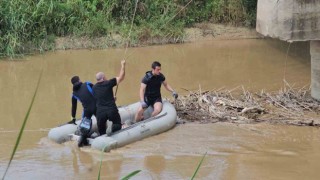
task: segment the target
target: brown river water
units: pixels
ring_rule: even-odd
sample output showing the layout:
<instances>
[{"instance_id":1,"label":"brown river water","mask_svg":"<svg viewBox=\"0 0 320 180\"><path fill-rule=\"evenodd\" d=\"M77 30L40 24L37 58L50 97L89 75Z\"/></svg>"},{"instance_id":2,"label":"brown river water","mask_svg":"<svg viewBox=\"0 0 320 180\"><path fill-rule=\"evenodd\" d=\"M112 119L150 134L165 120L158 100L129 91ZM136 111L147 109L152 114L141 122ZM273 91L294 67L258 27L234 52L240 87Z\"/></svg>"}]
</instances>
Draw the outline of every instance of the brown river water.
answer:
<instances>
[{"instance_id":1,"label":"brown river water","mask_svg":"<svg viewBox=\"0 0 320 180\"><path fill-rule=\"evenodd\" d=\"M253 91L264 89L270 91L279 90L283 85L283 79L298 87L310 85L310 59L308 42L291 44L287 54L289 44L274 40L256 39L245 40L216 40L185 44L130 48L125 56L125 49L91 50L74 50L51 52L40 55L30 56L21 61L0 61L0 112L3 116L0 121L0 176L2 177L8 162L24 118L32 99L40 73L43 71L38 92L20 143L5 179L97 179L100 162L102 158L101 179L118 179L135 170L142 170L134 179L191 179L203 155L207 153L195 179L319 179L320 159L320 129L311 127L277 126L265 124L239 125L222 123L210 124L187 123L178 125L172 130L128 145L104 154L87 148L79 149L75 143L56 144L47 139L49 129L69 120L71 107L71 88L70 78L74 75L79 75L82 80L94 82L95 72L104 71L108 77L118 76L121 58L127 56L126 79L118 86L117 105L128 104L139 100L138 94L141 78L150 67L152 61L157 60L162 63L162 72L166 77L167 82L181 95L186 94L188 90L211 90L224 87L230 89L242 86ZM170 98L170 94L163 89L164 96ZM80 103L77 112L79 118L81 113Z\"/></svg>"}]
</instances>

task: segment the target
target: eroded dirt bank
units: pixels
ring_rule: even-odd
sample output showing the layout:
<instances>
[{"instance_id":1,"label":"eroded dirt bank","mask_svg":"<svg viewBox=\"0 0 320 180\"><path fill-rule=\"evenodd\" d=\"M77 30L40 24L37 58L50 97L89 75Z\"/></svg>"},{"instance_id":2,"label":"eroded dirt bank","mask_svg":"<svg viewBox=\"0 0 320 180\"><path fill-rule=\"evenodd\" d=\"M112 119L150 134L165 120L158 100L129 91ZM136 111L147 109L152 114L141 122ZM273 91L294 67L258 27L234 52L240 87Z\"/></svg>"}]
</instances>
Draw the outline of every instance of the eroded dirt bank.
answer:
<instances>
[{"instance_id":1,"label":"eroded dirt bank","mask_svg":"<svg viewBox=\"0 0 320 180\"><path fill-rule=\"evenodd\" d=\"M255 29L218 24L206 23L196 24L194 27L184 29L186 34L182 37L143 37L137 42L130 42L124 38L116 34L111 35L107 37L97 37L93 38L87 37L61 37L56 39L55 45L55 49L59 50L68 49L103 49L113 47L125 47L128 42L131 47L154 45L159 44L181 43L201 41L210 40L215 40L238 39L243 39L262 38L264 37L257 33Z\"/></svg>"}]
</instances>

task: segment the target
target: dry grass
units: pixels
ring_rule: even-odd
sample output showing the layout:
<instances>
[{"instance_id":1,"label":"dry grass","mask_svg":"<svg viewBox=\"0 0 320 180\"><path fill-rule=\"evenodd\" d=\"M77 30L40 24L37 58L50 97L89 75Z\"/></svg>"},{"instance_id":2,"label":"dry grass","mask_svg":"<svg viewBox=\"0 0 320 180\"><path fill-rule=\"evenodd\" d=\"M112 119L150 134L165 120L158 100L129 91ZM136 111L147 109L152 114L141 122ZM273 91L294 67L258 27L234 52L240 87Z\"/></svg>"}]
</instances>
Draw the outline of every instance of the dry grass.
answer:
<instances>
[{"instance_id":1,"label":"dry grass","mask_svg":"<svg viewBox=\"0 0 320 180\"><path fill-rule=\"evenodd\" d=\"M188 121L198 121L202 123L209 123L222 121L236 123L252 123L265 122L285 124L299 125L320 126L320 117L318 117L319 106L319 102L311 97L310 92L310 88L295 88L286 83L285 87L277 92L269 92L262 91L258 93L253 93L248 91L242 87L231 90L221 89L209 91L202 91L200 87L199 90L194 92L190 91L187 95L181 97L174 102L179 117Z\"/></svg>"}]
</instances>

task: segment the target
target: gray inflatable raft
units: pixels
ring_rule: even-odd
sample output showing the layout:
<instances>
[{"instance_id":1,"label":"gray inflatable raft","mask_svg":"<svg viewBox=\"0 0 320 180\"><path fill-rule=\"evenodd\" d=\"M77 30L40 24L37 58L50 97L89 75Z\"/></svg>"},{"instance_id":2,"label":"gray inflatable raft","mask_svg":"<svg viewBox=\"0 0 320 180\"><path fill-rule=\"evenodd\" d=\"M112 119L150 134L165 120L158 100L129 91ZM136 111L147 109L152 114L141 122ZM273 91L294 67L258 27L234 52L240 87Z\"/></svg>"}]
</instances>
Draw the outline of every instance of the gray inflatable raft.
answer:
<instances>
[{"instance_id":1,"label":"gray inflatable raft","mask_svg":"<svg viewBox=\"0 0 320 180\"><path fill-rule=\"evenodd\" d=\"M175 108L170 102L164 101L162 111L156 117L150 117L153 110L150 106L144 113L145 120L135 123L128 127L114 133L107 135L100 136L94 139L88 139L91 147L98 150L107 152L113 149L121 147L134 142L145 138L151 136L164 132L174 127L176 123L177 118L177 114ZM51 129L48 134L48 138L58 143L62 143L74 139L76 139L74 134L81 120L78 120L76 125L71 124L67 124ZM119 107L119 112L121 117L122 123L131 124L129 123L134 122L135 115L141 103L138 102L127 106L123 106ZM93 115L92 119L93 121L92 132L98 132L96 123L96 119Z\"/></svg>"}]
</instances>

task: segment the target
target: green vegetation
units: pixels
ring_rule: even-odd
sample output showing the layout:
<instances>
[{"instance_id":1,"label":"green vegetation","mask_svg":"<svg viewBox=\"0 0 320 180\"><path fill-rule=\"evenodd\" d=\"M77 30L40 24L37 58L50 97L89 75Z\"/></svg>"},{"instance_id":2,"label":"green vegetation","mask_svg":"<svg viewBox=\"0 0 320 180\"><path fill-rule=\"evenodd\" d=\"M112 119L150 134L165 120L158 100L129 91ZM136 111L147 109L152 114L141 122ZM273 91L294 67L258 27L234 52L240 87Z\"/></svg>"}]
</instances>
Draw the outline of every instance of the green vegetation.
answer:
<instances>
[{"instance_id":1,"label":"green vegetation","mask_svg":"<svg viewBox=\"0 0 320 180\"><path fill-rule=\"evenodd\" d=\"M202 165L204 159L207 153L207 151L203 156L197 167L197 168L194 173L191 179L192 180L194 179L199 170L201 165Z\"/></svg>"},{"instance_id":2,"label":"green vegetation","mask_svg":"<svg viewBox=\"0 0 320 180\"><path fill-rule=\"evenodd\" d=\"M138 174L141 170L137 170L132 172L126 176L120 179L123 180L128 180L132 177Z\"/></svg>"},{"instance_id":3,"label":"green vegetation","mask_svg":"<svg viewBox=\"0 0 320 180\"><path fill-rule=\"evenodd\" d=\"M108 37L111 41L115 35L120 35L120 37L128 37L130 27L136 3L136 0L17 0L13 1L0 1L0 57L12 57L30 53L46 51L54 48L55 38L67 36L76 37ZM153 38L175 38L183 36L183 28L201 22L207 22L226 23L235 25L254 26L257 0L190 0L152 0L140 0L137 4L136 16L134 17L132 32L130 38L130 45L142 43L147 40Z\"/></svg>"}]
</instances>

